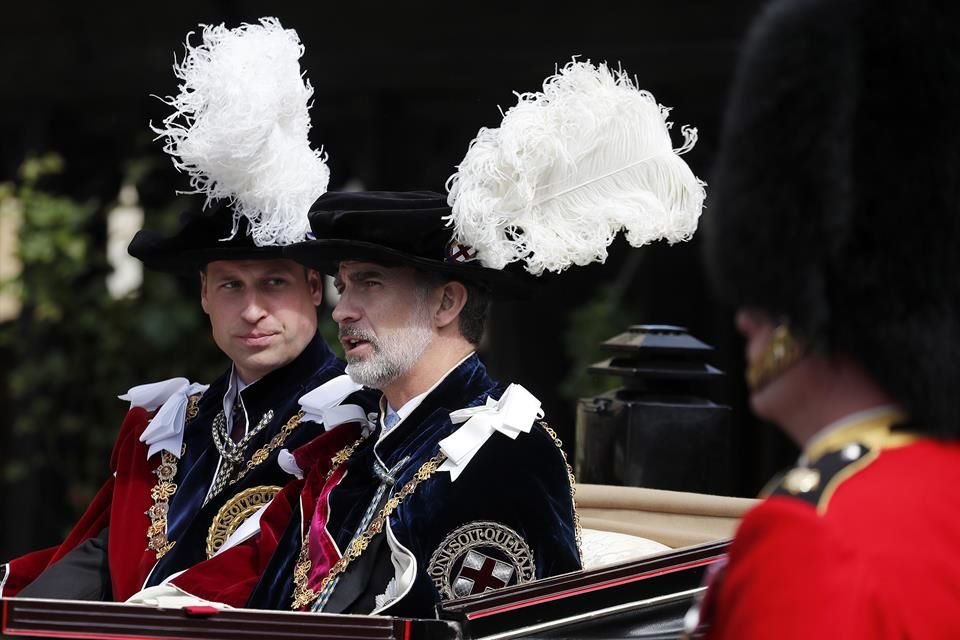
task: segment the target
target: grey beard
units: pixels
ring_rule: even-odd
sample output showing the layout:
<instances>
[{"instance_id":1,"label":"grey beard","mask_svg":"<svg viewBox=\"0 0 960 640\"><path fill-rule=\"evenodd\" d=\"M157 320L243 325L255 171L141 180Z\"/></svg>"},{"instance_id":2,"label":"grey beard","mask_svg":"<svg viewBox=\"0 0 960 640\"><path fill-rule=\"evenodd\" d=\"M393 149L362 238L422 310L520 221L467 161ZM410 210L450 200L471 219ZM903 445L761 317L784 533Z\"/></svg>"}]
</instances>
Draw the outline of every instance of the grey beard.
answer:
<instances>
[{"instance_id":1,"label":"grey beard","mask_svg":"<svg viewBox=\"0 0 960 640\"><path fill-rule=\"evenodd\" d=\"M380 339L369 339L373 336L367 337L373 349L373 353L365 359L358 359L348 362L345 371L355 383L372 388L381 389L409 371L425 352L433 338L433 331L428 326L408 326Z\"/></svg>"}]
</instances>

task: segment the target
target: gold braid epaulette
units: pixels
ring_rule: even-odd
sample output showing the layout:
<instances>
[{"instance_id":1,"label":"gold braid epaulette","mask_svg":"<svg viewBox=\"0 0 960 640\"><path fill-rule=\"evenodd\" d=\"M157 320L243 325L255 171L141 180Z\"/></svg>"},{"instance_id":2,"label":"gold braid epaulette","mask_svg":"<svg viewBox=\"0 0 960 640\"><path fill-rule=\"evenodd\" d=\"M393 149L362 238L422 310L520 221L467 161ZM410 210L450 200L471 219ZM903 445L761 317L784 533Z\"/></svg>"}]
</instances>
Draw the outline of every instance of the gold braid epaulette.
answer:
<instances>
[{"instance_id":1,"label":"gold braid epaulette","mask_svg":"<svg viewBox=\"0 0 960 640\"><path fill-rule=\"evenodd\" d=\"M558 449L563 459L567 472L570 488L570 494L572 503L575 532L578 553L582 562L583 555L582 550L582 539L581 520L576 505L576 481L574 471L568 460L567 456L563 448L563 443L554 430L544 420L539 420L536 424L542 428L550 435Z\"/></svg>"},{"instance_id":2,"label":"gold braid epaulette","mask_svg":"<svg viewBox=\"0 0 960 640\"><path fill-rule=\"evenodd\" d=\"M150 494L154 504L145 513L150 519L151 523L147 531L147 549L154 551L158 561L175 545L175 541L169 541L167 537L167 518L169 510L169 501L177 491L177 485L174 481L177 474L178 464L178 457L165 450L161 452L161 461L154 473L158 479L157 483L151 490ZM195 418L198 413L198 406L202 394L194 394L189 397L185 421ZM180 458L185 454L186 448L185 442L181 447Z\"/></svg>"},{"instance_id":3,"label":"gold braid epaulette","mask_svg":"<svg viewBox=\"0 0 960 640\"><path fill-rule=\"evenodd\" d=\"M299 558L294 573L295 590L291 609L298 610L312 603L332 580L344 573L352 561L360 557L369 545L372 539L382 532L384 526L391 515L420 484L435 474L447 457L441 452L422 464L413 477L394 495L387 500L384 506L363 533L354 538L342 556L331 568L319 585L319 591L314 591L307 586L310 566L308 551L309 527L304 537Z\"/></svg>"}]
</instances>

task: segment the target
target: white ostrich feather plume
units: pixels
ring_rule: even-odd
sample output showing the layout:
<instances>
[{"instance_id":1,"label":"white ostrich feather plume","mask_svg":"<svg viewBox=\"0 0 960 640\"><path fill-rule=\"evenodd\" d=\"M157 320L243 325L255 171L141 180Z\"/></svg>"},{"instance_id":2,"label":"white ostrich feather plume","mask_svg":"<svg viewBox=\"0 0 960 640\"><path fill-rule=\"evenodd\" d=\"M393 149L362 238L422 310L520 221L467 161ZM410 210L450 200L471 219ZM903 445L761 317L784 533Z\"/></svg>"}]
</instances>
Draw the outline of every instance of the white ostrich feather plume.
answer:
<instances>
[{"instance_id":1,"label":"white ostrich feather plume","mask_svg":"<svg viewBox=\"0 0 960 640\"><path fill-rule=\"evenodd\" d=\"M537 275L606 259L608 246L622 229L629 243L637 247L660 239L673 243L689 239L696 230L705 196L704 183L697 178L680 155L692 148L698 135L695 128L683 126L684 145L673 149L667 108L660 106L649 92L640 90L624 71L574 60L544 82L542 92L518 94L518 103L506 112L499 129L482 128L447 185L452 213L449 219L456 240L475 249L483 266L499 269L510 263L523 260L528 271Z\"/></svg>"},{"instance_id":2,"label":"white ostrich feather plume","mask_svg":"<svg viewBox=\"0 0 960 640\"><path fill-rule=\"evenodd\" d=\"M308 107L314 89L302 76L299 62L304 50L295 31L282 28L276 18L262 18L259 25L244 24L236 28L202 25L202 42L192 45L188 34L184 59L173 68L180 81L179 94L163 100L175 110L158 128L152 126L178 169L189 174L192 192L206 195L206 204L219 199L227 200L233 211L233 235L243 216L249 220L249 231L256 246L284 245L303 240L309 230L307 213L312 203L326 191L330 173L322 150L311 150L308 138L310 126Z\"/></svg>"}]
</instances>

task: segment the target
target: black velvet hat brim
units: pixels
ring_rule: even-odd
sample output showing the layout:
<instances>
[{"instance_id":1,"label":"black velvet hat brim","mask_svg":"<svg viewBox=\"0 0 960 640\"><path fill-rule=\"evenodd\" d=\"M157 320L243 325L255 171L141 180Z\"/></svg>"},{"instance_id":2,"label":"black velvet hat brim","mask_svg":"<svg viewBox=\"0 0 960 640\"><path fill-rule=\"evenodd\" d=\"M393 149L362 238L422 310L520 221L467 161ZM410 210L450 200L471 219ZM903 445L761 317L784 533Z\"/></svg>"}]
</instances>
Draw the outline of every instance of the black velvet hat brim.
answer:
<instances>
[{"instance_id":1,"label":"black velvet hat brim","mask_svg":"<svg viewBox=\"0 0 960 640\"><path fill-rule=\"evenodd\" d=\"M166 235L150 230L140 230L128 245L128 254L142 261L148 269L177 274L188 274L195 273L209 263L218 260L257 260L282 258L281 248L277 246L256 247L248 233L247 220L242 218L235 233L233 231L233 212L226 204L215 204L206 211L190 210L182 214L180 227L172 234Z\"/></svg>"},{"instance_id":2,"label":"black velvet hat brim","mask_svg":"<svg viewBox=\"0 0 960 640\"><path fill-rule=\"evenodd\" d=\"M532 279L510 269L504 270L485 268L476 263L451 263L419 257L394 249L373 243L356 240L336 239L317 239L294 244L283 248L283 256L327 274L336 274L340 261L367 261L380 264L409 266L419 270L448 275L452 278L484 288L492 297L511 298L527 297L532 292L533 284Z\"/></svg>"},{"instance_id":3,"label":"black velvet hat brim","mask_svg":"<svg viewBox=\"0 0 960 640\"><path fill-rule=\"evenodd\" d=\"M188 274L197 272L211 262L219 260L258 260L283 258L280 246L261 247L228 241L223 241L223 246L187 246L181 236L166 237L152 231L142 230L135 235L128 248L128 253L142 261L146 268L176 274Z\"/></svg>"}]
</instances>

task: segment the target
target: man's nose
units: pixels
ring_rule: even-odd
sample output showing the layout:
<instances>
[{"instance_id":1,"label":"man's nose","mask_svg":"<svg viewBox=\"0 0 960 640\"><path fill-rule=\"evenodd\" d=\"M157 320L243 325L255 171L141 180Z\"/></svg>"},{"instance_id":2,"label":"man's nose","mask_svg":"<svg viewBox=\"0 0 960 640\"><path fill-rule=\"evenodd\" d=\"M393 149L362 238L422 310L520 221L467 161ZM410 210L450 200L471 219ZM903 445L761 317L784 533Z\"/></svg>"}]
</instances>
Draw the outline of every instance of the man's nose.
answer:
<instances>
[{"instance_id":1,"label":"man's nose","mask_svg":"<svg viewBox=\"0 0 960 640\"><path fill-rule=\"evenodd\" d=\"M243 308L241 312L241 318L248 323L254 324L267 315L267 311L259 297L256 293L251 292L247 297Z\"/></svg>"},{"instance_id":2,"label":"man's nose","mask_svg":"<svg viewBox=\"0 0 960 640\"><path fill-rule=\"evenodd\" d=\"M350 302L350 296L344 293L340 297L332 312L332 318L336 323L340 325L353 322L359 319L360 315L359 309Z\"/></svg>"}]
</instances>

